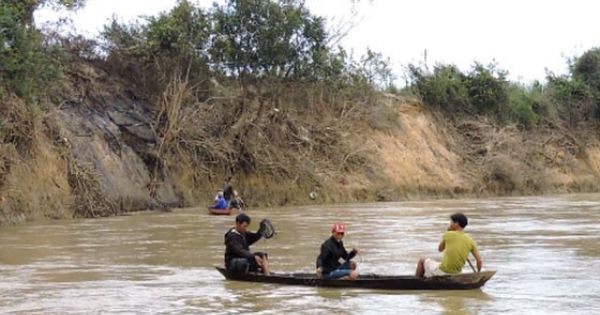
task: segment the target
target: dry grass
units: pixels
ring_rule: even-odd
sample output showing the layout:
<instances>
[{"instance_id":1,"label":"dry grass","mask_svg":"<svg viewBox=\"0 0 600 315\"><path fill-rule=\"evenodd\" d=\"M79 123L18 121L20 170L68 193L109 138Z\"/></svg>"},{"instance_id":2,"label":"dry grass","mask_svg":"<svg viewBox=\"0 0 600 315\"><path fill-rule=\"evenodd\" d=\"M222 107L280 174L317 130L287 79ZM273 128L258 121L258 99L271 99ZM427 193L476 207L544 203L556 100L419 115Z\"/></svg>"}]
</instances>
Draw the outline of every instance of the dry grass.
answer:
<instances>
[{"instance_id":1,"label":"dry grass","mask_svg":"<svg viewBox=\"0 0 600 315\"><path fill-rule=\"evenodd\" d=\"M382 189L392 193L384 193L384 200L425 196L488 195L501 195L583 191L596 191L600 188L598 168L600 155L596 149L599 143L589 140L584 145L580 139L596 139L597 135L574 133L567 129L556 126L525 132L512 125L500 126L484 117L451 121L435 114L424 112L418 104L399 100L396 107L400 113L399 120L402 126L401 131L389 133L378 132L370 133L359 142L366 143L370 140L374 141L378 159L372 163L381 165L390 186ZM377 183L372 181L366 187L374 188Z\"/></svg>"},{"instance_id":2,"label":"dry grass","mask_svg":"<svg viewBox=\"0 0 600 315\"><path fill-rule=\"evenodd\" d=\"M42 131L42 111L26 104L22 99L10 94L4 94L0 101L0 223L39 218L60 218L69 217L70 192L64 180L65 172L59 156L53 149L51 143L44 135Z\"/></svg>"},{"instance_id":3,"label":"dry grass","mask_svg":"<svg viewBox=\"0 0 600 315\"><path fill-rule=\"evenodd\" d=\"M12 94L4 94L0 93L0 143L11 144L16 148L19 153L24 154L28 153L32 147L35 136L35 122L33 109L25 103L25 101Z\"/></svg>"},{"instance_id":4,"label":"dry grass","mask_svg":"<svg viewBox=\"0 0 600 315\"><path fill-rule=\"evenodd\" d=\"M89 218L116 215L120 213L119 209L116 204L108 199L103 193L98 184L98 175L92 166L84 165L79 165L74 159L70 159L68 171L68 181L73 193L75 197L74 212L74 217L82 217Z\"/></svg>"},{"instance_id":5,"label":"dry grass","mask_svg":"<svg viewBox=\"0 0 600 315\"><path fill-rule=\"evenodd\" d=\"M46 139L40 139L34 147L30 157L13 156L15 160L9 172L4 178L4 183L0 191L0 195L4 200L0 205L2 215L0 223L12 222L23 220L68 218L72 216L71 208L73 201L70 189L65 177L66 169L65 163L49 144Z\"/></svg>"},{"instance_id":6,"label":"dry grass","mask_svg":"<svg viewBox=\"0 0 600 315\"><path fill-rule=\"evenodd\" d=\"M369 119L364 114L370 110L364 100L357 99L353 102L343 101L344 96L323 88L310 85L275 85L266 90L261 90L257 87L247 86L236 95L215 96L206 102L192 101L180 95L194 95L183 91L187 84L173 84L182 88L165 90L159 117L164 117L157 121L157 130L172 130L171 134L161 133L170 145L166 146L164 159L171 169L178 169L179 182L193 183L198 188L210 187L205 194L212 196L214 189L230 176L235 178L244 187L242 179L257 174L272 183L292 183L293 187L304 190L323 185L350 171L364 169L369 153L367 147L353 145L353 133L368 127ZM174 121L166 117L177 117ZM187 100L185 106L180 105ZM252 189L248 186L243 189Z\"/></svg>"},{"instance_id":7,"label":"dry grass","mask_svg":"<svg viewBox=\"0 0 600 315\"><path fill-rule=\"evenodd\" d=\"M2 142L0 146L0 223L14 222L24 220L68 218L75 216L89 217L115 214L114 207L108 209L104 198L98 189L93 173L86 169L68 164L73 161L68 143L64 143L58 123L52 115L46 116L39 115L19 99L10 97L8 104L5 98L1 110L8 111L8 115L2 115Z\"/></svg>"}]
</instances>

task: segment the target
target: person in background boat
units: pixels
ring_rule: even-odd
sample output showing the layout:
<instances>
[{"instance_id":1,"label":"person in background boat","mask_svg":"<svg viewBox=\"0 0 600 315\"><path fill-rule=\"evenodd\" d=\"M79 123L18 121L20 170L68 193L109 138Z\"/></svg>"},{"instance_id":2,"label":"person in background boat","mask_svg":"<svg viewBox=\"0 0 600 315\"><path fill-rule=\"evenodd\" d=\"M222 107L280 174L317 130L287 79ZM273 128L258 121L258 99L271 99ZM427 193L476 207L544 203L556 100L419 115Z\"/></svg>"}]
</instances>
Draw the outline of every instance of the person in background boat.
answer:
<instances>
[{"instance_id":1,"label":"person in background boat","mask_svg":"<svg viewBox=\"0 0 600 315\"><path fill-rule=\"evenodd\" d=\"M231 208L242 209L245 207L245 203L244 202L241 198L236 190L233 190L233 198L230 203L229 206Z\"/></svg>"},{"instance_id":2,"label":"person in background boat","mask_svg":"<svg viewBox=\"0 0 600 315\"><path fill-rule=\"evenodd\" d=\"M268 257L267 253L257 252L252 253L248 247L263 237L260 231L255 233L248 230L251 219L248 215L242 213L235 217L235 227L230 229L225 235L225 266L228 271L235 273L260 272L266 275L269 275Z\"/></svg>"},{"instance_id":3,"label":"person in background boat","mask_svg":"<svg viewBox=\"0 0 600 315\"><path fill-rule=\"evenodd\" d=\"M226 201L224 198L222 190L221 192L220 190L217 194L215 201L215 203L212 207L212 208L217 209L224 209L228 208L228 206Z\"/></svg>"},{"instance_id":4,"label":"person in background boat","mask_svg":"<svg viewBox=\"0 0 600 315\"><path fill-rule=\"evenodd\" d=\"M228 208L231 208L231 203L234 198L234 190L231 184L230 184L228 180L223 191L223 195L225 200L227 203Z\"/></svg>"},{"instance_id":5,"label":"person in background boat","mask_svg":"<svg viewBox=\"0 0 600 315\"><path fill-rule=\"evenodd\" d=\"M439 243L438 250L444 253L441 263L429 258L425 259L421 258L418 263L416 273L416 277L429 277L460 273L468 257L469 253L472 253L476 260L478 273L482 267L482 260L480 256L476 242L464 230L468 223L468 219L463 213L456 213L450 216L450 223L448 229L443 235L441 242Z\"/></svg>"},{"instance_id":6,"label":"person in background boat","mask_svg":"<svg viewBox=\"0 0 600 315\"><path fill-rule=\"evenodd\" d=\"M331 237L326 240L321 246L320 253L316 260L317 272L317 278L332 279L347 278L355 281L358 277L358 273L356 269L356 263L350 260L360 251L353 249L349 254L345 248L342 241L347 227L343 224L338 223L333 225ZM345 260L340 263L340 259Z\"/></svg>"}]
</instances>

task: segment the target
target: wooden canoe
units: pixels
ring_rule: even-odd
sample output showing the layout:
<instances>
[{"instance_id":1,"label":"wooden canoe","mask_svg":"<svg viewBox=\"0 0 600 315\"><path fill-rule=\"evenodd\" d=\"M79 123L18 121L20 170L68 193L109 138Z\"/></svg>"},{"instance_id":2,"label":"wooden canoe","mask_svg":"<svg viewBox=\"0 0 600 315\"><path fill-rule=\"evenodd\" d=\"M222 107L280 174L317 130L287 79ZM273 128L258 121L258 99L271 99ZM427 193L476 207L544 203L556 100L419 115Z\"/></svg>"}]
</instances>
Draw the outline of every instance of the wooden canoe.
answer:
<instances>
[{"instance_id":1,"label":"wooden canoe","mask_svg":"<svg viewBox=\"0 0 600 315\"><path fill-rule=\"evenodd\" d=\"M234 208L218 209L210 207L208 207L208 210L209 214L214 215L226 215L237 214L239 213L238 209Z\"/></svg>"},{"instance_id":2,"label":"wooden canoe","mask_svg":"<svg viewBox=\"0 0 600 315\"><path fill-rule=\"evenodd\" d=\"M361 275L357 280L344 280L338 279L328 280L315 278L315 274L299 273L272 273L268 276L259 273L235 274L229 273L225 268L219 267L215 267L226 279L250 282L269 283L291 285L299 285L321 287L352 288L386 289L389 290L458 290L477 289L483 286L495 273L495 271L488 271L477 273L465 273L454 275L442 276L427 278L418 278L414 276Z\"/></svg>"}]
</instances>

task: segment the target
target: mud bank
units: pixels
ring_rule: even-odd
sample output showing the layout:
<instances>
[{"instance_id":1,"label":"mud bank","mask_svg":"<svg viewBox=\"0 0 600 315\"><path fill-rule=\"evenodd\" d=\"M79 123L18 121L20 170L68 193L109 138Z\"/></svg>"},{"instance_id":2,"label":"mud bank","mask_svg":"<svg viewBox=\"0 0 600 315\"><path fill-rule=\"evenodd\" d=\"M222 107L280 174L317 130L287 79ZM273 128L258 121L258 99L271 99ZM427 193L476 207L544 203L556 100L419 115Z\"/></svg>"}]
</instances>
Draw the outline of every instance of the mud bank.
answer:
<instances>
[{"instance_id":1,"label":"mud bank","mask_svg":"<svg viewBox=\"0 0 600 315\"><path fill-rule=\"evenodd\" d=\"M396 95L380 95L376 98L377 106L387 109L386 119L392 123L390 128L373 128L367 124L357 123L342 134L349 149L339 157L316 153L298 159L310 172L310 176L264 174L260 172L225 172L221 165L208 166L200 173L185 163L191 156L175 156L168 164L161 160L159 149L160 137L155 126L157 119L152 107L126 91L114 88L78 99L66 98L50 107L37 122L31 154L22 155L5 143L0 149L0 224L27 220L117 215L129 211L190 206L206 206L228 176L251 207L291 204L401 200L469 196L512 195L600 191L600 143L596 132L587 130L570 131L551 121L536 130L521 130L514 126L500 126L483 118L448 119L425 109L416 101ZM316 137L321 130L301 127L302 140ZM295 118L293 110L278 120L282 125ZM254 135L266 143L271 139L259 131ZM346 167L345 162L353 158L360 167ZM324 115L316 115L313 119L317 122ZM202 127L203 121L197 121L198 128ZM273 163L277 163L277 156L272 156Z\"/></svg>"}]
</instances>

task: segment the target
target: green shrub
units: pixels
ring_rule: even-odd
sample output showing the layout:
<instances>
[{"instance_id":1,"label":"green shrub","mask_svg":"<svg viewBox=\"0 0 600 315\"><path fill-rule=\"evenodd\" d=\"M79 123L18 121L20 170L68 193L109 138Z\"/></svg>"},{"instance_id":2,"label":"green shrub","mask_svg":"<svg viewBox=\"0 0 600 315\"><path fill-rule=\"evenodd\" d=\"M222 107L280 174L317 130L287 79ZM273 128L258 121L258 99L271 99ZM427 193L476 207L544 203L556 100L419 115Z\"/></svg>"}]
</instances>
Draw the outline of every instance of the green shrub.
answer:
<instances>
[{"instance_id":1,"label":"green shrub","mask_svg":"<svg viewBox=\"0 0 600 315\"><path fill-rule=\"evenodd\" d=\"M587 106L582 106L581 110L585 111L584 115L588 117L594 117L596 122L600 122L600 48L594 48L587 51L581 56L577 58L570 68L571 70L573 81L578 81L586 85L588 89L589 97Z\"/></svg>"},{"instance_id":2,"label":"green shrub","mask_svg":"<svg viewBox=\"0 0 600 315\"><path fill-rule=\"evenodd\" d=\"M175 73L185 74L196 86L195 90L205 96L208 91L208 67L207 62L210 31L210 22L207 18L207 13L184 0L179 2L171 11L147 18L145 24L124 24L114 20L105 27L101 35L104 43L104 49L108 54L107 63L111 70L132 82L146 96L157 96L164 88Z\"/></svg>"},{"instance_id":3,"label":"green shrub","mask_svg":"<svg viewBox=\"0 0 600 315\"><path fill-rule=\"evenodd\" d=\"M425 69L410 65L408 70L413 89L426 105L442 109L451 115L461 114L477 114L491 116L503 122L516 122L526 127L530 127L537 123L539 115L535 112L535 108L543 112L548 112L547 107L549 102L543 100L542 89L539 85L530 91L523 87L516 85L510 85L506 78L506 72L498 68L493 64L486 66L476 63L468 74L464 74L455 65L436 65L431 73Z\"/></svg>"},{"instance_id":4,"label":"green shrub","mask_svg":"<svg viewBox=\"0 0 600 315\"><path fill-rule=\"evenodd\" d=\"M590 87L591 90L595 92L600 92L600 48L595 48L587 51L575 60L575 61L570 67L573 79L580 81Z\"/></svg>"},{"instance_id":5,"label":"green shrub","mask_svg":"<svg viewBox=\"0 0 600 315\"><path fill-rule=\"evenodd\" d=\"M352 71L354 72L356 79L363 81L369 85L383 90L392 87L395 76L391 68L389 58L386 58L380 53L367 49L366 54L361 57L358 63L353 64Z\"/></svg>"},{"instance_id":6,"label":"green shrub","mask_svg":"<svg viewBox=\"0 0 600 315\"><path fill-rule=\"evenodd\" d=\"M532 108L533 112L540 118L542 117L555 118L557 117L556 105L551 96L549 92L548 85L545 85L540 82L535 80L527 89L528 96L533 100Z\"/></svg>"},{"instance_id":7,"label":"green shrub","mask_svg":"<svg viewBox=\"0 0 600 315\"><path fill-rule=\"evenodd\" d=\"M40 67L45 64L45 57L44 50L42 46L42 38L38 31L27 26L24 22L25 16L25 12L16 5L3 2L0 6L0 74L1 82L7 90L13 91L19 96L29 98L38 93L38 87L43 79L39 76L46 73L39 71Z\"/></svg>"},{"instance_id":8,"label":"green shrub","mask_svg":"<svg viewBox=\"0 0 600 315\"><path fill-rule=\"evenodd\" d=\"M567 76L561 76L557 77L549 76L548 81L549 93L556 104L558 114L561 118L566 120L573 127L579 123L593 117L596 106L596 102L593 90L585 83L581 80L572 78Z\"/></svg>"},{"instance_id":9,"label":"green shrub","mask_svg":"<svg viewBox=\"0 0 600 315\"><path fill-rule=\"evenodd\" d=\"M538 120L538 115L534 112L534 108L536 101L533 95L526 87L516 84L511 84L507 90L508 99L509 119L527 128L534 126Z\"/></svg>"},{"instance_id":10,"label":"green shrub","mask_svg":"<svg viewBox=\"0 0 600 315\"><path fill-rule=\"evenodd\" d=\"M496 69L495 65L491 64L486 67L477 62L467 77L466 83L470 102L477 112L481 114L487 114L491 113L501 118L504 118L506 104L508 100L507 89L508 82L505 77L507 73L502 70Z\"/></svg>"},{"instance_id":11,"label":"green shrub","mask_svg":"<svg viewBox=\"0 0 600 315\"><path fill-rule=\"evenodd\" d=\"M436 65L432 74L423 69L409 64L409 76L417 93L425 104L448 111L458 111L462 112L470 110L470 101L466 82L467 78L455 65Z\"/></svg>"}]
</instances>

